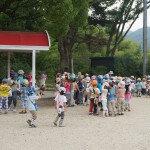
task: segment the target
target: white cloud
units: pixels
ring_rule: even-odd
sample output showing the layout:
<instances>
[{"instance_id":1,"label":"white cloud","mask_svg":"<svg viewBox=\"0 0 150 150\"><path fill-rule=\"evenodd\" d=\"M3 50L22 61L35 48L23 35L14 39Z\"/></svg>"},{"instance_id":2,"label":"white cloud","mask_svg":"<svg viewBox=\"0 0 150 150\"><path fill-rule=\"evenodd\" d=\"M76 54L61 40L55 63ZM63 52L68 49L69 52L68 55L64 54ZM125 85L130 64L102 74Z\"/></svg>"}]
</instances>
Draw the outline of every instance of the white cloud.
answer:
<instances>
[{"instance_id":1,"label":"white cloud","mask_svg":"<svg viewBox=\"0 0 150 150\"><path fill-rule=\"evenodd\" d=\"M129 30L134 31L138 30L138 29L143 27L143 12L142 15L141 13L139 17L133 25L131 29ZM149 20L150 13L150 9L148 9L147 14L147 25L150 26L150 18Z\"/></svg>"}]
</instances>

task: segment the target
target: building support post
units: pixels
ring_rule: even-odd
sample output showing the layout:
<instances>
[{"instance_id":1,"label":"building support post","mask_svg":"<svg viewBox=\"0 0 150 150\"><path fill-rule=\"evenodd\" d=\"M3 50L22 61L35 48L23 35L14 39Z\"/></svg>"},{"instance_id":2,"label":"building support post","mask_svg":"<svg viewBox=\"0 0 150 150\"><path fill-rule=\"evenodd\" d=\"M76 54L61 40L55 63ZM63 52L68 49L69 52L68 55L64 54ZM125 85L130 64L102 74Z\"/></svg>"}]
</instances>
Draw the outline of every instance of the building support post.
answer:
<instances>
[{"instance_id":1,"label":"building support post","mask_svg":"<svg viewBox=\"0 0 150 150\"><path fill-rule=\"evenodd\" d=\"M7 78L10 78L10 52L8 52L8 65L7 63L8 67L7 65L8 70L7 74Z\"/></svg>"},{"instance_id":2,"label":"building support post","mask_svg":"<svg viewBox=\"0 0 150 150\"><path fill-rule=\"evenodd\" d=\"M35 81L36 67L36 51L34 50L32 50L32 86L36 87L35 86Z\"/></svg>"}]
</instances>

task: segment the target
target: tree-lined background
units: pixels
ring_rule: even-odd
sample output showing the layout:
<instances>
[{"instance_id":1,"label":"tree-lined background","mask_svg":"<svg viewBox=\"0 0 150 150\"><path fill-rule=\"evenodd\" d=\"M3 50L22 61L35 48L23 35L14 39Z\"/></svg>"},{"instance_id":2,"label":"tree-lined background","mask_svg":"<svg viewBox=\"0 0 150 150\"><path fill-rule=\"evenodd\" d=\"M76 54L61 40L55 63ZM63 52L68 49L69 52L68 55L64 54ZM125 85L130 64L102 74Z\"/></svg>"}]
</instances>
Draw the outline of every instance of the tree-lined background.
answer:
<instances>
[{"instance_id":1,"label":"tree-lined background","mask_svg":"<svg viewBox=\"0 0 150 150\"><path fill-rule=\"evenodd\" d=\"M114 62L116 74L125 76L132 75L140 76L142 73L142 48L140 43L132 41L126 38L127 33L129 32L132 26L143 10L143 0L0 0L0 30L5 31L42 31L46 30L49 32L51 39L51 47L50 51L38 53L37 56L37 76L41 73L46 73L48 76L53 78L56 72L73 71L76 73L80 71L84 73L92 71L90 64L90 57L108 56L115 57L120 57L124 59ZM21 53L11 53L11 65L15 70L22 69L28 74L31 70L31 54ZM1 61L0 66L0 76L2 77L7 74L7 53L0 53L0 57ZM94 73L100 74L103 73L107 73L105 67L94 68ZM148 58L150 58L150 54L148 51ZM150 1L148 1L148 8Z\"/></svg>"}]
</instances>

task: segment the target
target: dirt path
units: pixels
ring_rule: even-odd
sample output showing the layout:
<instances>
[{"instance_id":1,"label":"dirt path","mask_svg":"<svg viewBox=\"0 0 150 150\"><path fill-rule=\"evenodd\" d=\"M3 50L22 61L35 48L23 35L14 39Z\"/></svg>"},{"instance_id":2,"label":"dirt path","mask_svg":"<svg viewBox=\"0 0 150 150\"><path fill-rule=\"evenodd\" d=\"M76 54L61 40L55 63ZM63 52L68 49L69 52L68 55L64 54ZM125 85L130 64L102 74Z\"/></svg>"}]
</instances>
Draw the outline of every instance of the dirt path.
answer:
<instances>
[{"instance_id":1,"label":"dirt path","mask_svg":"<svg viewBox=\"0 0 150 150\"><path fill-rule=\"evenodd\" d=\"M68 108L66 114L64 122L66 126L65 128L54 127L52 123L56 115L56 112L53 107L48 107L48 103L46 104L42 104L38 113L38 117L37 122L38 128L34 129L28 128L26 120L31 117L29 113L25 115L21 115L17 113L9 112L9 114L0 116L0 150L101 150L99 149L108 150L150 150L150 98L133 98L131 106L132 106L132 112L125 112L125 116L121 116L113 117L103 118L99 116L88 116L88 107L84 106L79 106L72 108Z\"/></svg>"}]
</instances>

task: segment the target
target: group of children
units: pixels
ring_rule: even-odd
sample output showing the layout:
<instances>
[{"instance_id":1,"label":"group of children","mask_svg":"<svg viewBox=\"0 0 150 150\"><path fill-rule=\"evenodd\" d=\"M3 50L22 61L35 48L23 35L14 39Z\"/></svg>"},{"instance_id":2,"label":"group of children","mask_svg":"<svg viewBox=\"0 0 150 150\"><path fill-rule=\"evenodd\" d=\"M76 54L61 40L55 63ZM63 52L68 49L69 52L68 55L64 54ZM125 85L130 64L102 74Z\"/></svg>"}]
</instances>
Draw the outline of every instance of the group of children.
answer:
<instances>
[{"instance_id":1,"label":"group of children","mask_svg":"<svg viewBox=\"0 0 150 150\"><path fill-rule=\"evenodd\" d=\"M65 114L66 107L73 107L77 105L84 105L89 106L89 115L93 115L98 116L102 110L102 116L105 117L110 116L123 115L125 111L131 111L130 103L131 99L136 90L137 96L141 96L141 92L144 95L150 95L150 78L143 78L142 80L138 77L137 82L133 76L126 78L118 77L114 76L111 70L108 74L104 75L97 75L99 76L94 75L90 77L89 74L85 74L85 78L79 71L78 75L70 74L66 72L63 74L57 73L55 83L56 81L55 98L55 107L57 111L57 115L53 123L56 127L60 117L59 127L64 127L63 122ZM18 73L11 74L11 80L5 79L2 80L2 84L0 86L0 114L2 114L2 109L5 108L5 114L7 114L10 108L11 104L13 100L14 107L13 111L16 111L17 99L18 92L21 100L22 110L20 114L26 114L28 109L32 115L32 119L26 120L30 127L36 127L35 122L37 116L37 112L38 107L35 101L41 97L37 94L37 90L33 85L32 87L31 81L23 78L24 71L19 69ZM44 94L45 87L45 83L47 75L43 74L40 76L41 82L40 87L40 94Z\"/></svg>"},{"instance_id":2,"label":"group of children","mask_svg":"<svg viewBox=\"0 0 150 150\"><path fill-rule=\"evenodd\" d=\"M89 115L93 114L94 115L99 115L102 110L102 116L104 117L109 116L124 115L124 111L131 111L130 101L136 90L137 90L137 95L141 94L142 91L144 91L143 87L144 87L142 82L145 82L145 78L141 79L144 81L140 82L141 88L139 88L139 84L140 78L138 78L136 82L136 80L133 76L124 78L115 76L113 76L113 71L110 71L109 73L105 75L91 76L91 79L88 74L85 74L85 78L79 71L78 75L70 74L66 72L65 73L61 75L60 73L56 74L56 88L55 92L56 96L59 95L59 88L64 87L66 91L66 106L68 107L72 107L76 105L89 105ZM150 83L148 79L146 85ZM150 93L150 85L149 88L148 93ZM99 112L99 108L100 106L100 110Z\"/></svg>"},{"instance_id":3,"label":"group of children","mask_svg":"<svg viewBox=\"0 0 150 150\"><path fill-rule=\"evenodd\" d=\"M12 111L16 112L17 110L17 101L18 97L20 97L21 103L21 108L22 108L21 112L18 113L22 114L26 114L28 109L32 115L32 118L27 121L30 127L36 127L35 123L34 123L37 117L37 113L36 112L38 108L38 107L35 101L36 100L40 98L40 93L42 94L43 96L45 88L45 83L47 76L46 74L41 74L40 79L40 91L39 95L37 91L39 89L33 86L32 87L32 83L31 79L32 77L30 73L30 78L25 79L23 70L18 70L18 73L11 71L10 77L12 77L8 79L6 78L3 79L1 84L0 85L0 114L3 114L3 108L5 110L4 113L5 114L7 114L10 109L12 101L14 106Z\"/></svg>"}]
</instances>

